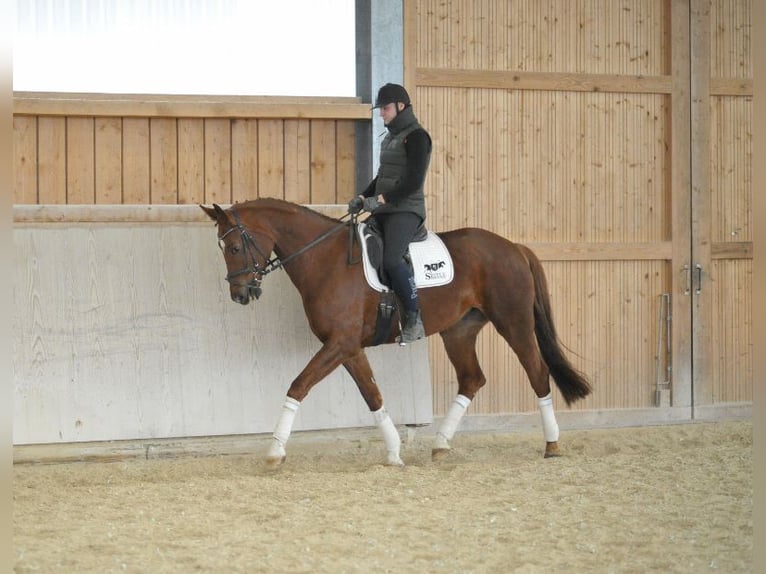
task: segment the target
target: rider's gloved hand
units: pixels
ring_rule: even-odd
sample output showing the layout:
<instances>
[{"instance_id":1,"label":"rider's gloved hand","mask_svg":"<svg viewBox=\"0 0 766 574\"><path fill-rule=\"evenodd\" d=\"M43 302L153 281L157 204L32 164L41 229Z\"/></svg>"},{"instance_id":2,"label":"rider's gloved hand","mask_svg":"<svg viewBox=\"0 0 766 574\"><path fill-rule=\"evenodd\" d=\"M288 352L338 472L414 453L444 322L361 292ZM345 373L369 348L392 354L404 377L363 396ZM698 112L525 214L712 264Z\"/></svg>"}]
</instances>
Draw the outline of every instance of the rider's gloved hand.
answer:
<instances>
[{"instance_id":1,"label":"rider's gloved hand","mask_svg":"<svg viewBox=\"0 0 766 574\"><path fill-rule=\"evenodd\" d=\"M363 200L363 204L364 210L371 213L380 205L381 205L378 200L374 195L373 197L368 197Z\"/></svg>"},{"instance_id":2,"label":"rider's gloved hand","mask_svg":"<svg viewBox=\"0 0 766 574\"><path fill-rule=\"evenodd\" d=\"M348 213L353 214L357 214L363 209L364 205L364 199L360 196L355 196L349 201L348 206Z\"/></svg>"}]
</instances>

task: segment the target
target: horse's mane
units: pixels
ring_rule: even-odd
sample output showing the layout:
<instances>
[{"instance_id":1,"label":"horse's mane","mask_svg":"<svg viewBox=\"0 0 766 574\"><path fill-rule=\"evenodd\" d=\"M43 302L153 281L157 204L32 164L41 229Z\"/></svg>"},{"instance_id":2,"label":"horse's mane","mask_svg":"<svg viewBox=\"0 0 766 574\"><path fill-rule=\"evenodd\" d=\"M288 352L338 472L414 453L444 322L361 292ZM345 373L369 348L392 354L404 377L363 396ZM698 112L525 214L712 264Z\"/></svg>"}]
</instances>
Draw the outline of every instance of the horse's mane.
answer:
<instances>
[{"instance_id":1,"label":"horse's mane","mask_svg":"<svg viewBox=\"0 0 766 574\"><path fill-rule=\"evenodd\" d=\"M234 205L233 207L245 207L257 209L262 208L266 208L292 214L299 213L304 213L313 217L318 218L328 223L338 223L338 219L326 215L305 206L279 198L267 197L263 197L252 200L248 200Z\"/></svg>"}]
</instances>

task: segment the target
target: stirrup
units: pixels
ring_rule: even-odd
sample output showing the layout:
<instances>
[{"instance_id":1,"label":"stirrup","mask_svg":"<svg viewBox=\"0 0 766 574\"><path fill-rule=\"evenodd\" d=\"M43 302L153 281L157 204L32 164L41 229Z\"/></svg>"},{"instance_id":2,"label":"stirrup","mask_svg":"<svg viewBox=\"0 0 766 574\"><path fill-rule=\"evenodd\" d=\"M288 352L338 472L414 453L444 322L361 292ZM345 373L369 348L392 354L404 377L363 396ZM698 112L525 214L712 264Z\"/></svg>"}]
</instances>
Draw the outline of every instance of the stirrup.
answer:
<instances>
[{"instance_id":1,"label":"stirrup","mask_svg":"<svg viewBox=\"0 0 766 574\"><path fill-rule=\"evenodd\" d=\"M401 329L401 334L396 340L400 346L404 346L409 343L416 341L425 337L425 332L421 317L420 310L415 313L409 312L406 313L404 324Z\"/></svg>"}]
</instances>

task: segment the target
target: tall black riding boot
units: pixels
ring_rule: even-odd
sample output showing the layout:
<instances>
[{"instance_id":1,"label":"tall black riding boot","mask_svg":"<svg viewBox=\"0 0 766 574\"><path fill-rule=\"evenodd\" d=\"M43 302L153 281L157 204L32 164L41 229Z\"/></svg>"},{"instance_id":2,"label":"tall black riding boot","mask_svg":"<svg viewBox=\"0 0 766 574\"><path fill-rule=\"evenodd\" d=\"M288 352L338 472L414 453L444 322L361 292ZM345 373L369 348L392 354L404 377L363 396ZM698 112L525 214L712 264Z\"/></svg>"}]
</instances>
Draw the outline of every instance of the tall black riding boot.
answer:
<instances>
[{"instance_id":1,"label":"tall black riding boot","mask_svg":"<svg viewBox=\"0 0 766 574\"><path fill-rule=\"evenodd\" d=\"M392 286L395 292L401 301L404 308L404 312L402 318L402 325L401 336L397 339L401 346L425 337L425 332L420 313L418 295L411 269L407 264L402 263L389 271Z\"/></svg>"}]
</instances>

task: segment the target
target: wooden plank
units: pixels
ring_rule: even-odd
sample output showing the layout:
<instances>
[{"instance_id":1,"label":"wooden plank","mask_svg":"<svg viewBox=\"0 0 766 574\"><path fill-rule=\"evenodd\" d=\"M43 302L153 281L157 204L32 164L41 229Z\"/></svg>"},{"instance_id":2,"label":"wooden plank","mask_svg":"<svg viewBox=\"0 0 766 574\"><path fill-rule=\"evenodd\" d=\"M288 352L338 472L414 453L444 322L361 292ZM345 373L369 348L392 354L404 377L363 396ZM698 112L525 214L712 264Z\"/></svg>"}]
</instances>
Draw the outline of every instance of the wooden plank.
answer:
<instances>
[{"instance_id":1,"label":"wooden plank","mask_svg":"<svg viewBox=\"0 0 766 574\"><path fill-rule=\"evenodd\" d=\"M150 153L149 118L123 118L123 203L134 204L150 203Z\"/></svg>"},{"instance_id":2,"label":"wooden plank","mask_svg":"<svg viewBox=\"0 0 766 574\"><path fill-rule=\"evenodd\" d=\"M335 202L344 204L360 190L356 190L356 163L355 159L356 145L356 122L350 121L336 121L336 133L337 143L336 150L337 174L336 195Z\"/></svg>"},{"instance_id":3,"label":"wooden plank","mask_svg":"<svg viewBox=\"0 0 766 574\"><path fill-rule=\"evenodd\" d=\"M690 407L692 399L692 338L691 334L692 308L687 279L692 267L690 236L691 166L690 147L691 143L690 120L691 116L689 87L691 74L689 44L690 27L689 20L689 6L687 0L673 0L670 7L670 24L668 31L671 43L673 89L668 121L671 127L670 163L672 167L669 182L671 209L671 229L673 248L670 277L673 330L671 355L672 359L672 406L677 407Z\"/></svg>"},{"instance_id":4,"label":"wooden plank","mask_svg":"<svg viewBox=\"0 0 766 574\"><path fill-rule=\"evenodd\" d=\"M232 121L232 202L238 202L258 198L258 122L254 119L241 119Z\"/></svg>"},{"instance_id":5,"label":"wooden plank","mask_svg":"<svg viewBox=\"0 0 766 574\"><path fill-rule=\"evenodd\" d=\"M692 326L692 336L694 356L692 406L713 404L714 396L712 355L714 351L712 336L714 329L713 321L711 273L712 269L711 249L712 213L711 197L710 78L710 3L706 0L691 0L690 10L691 34L690 50L691 74L691 184L692 262L694 267L695 285L692 291L692 309L694 320Z\"/></svg>"},{"instance_id":6,"label":"wooden plank","mask_svg":"<svg viewBox=\"0 0 766 574\"><path fill-rule=\"evenodd\" d=\"M231 203L231 130L230 119L206 119L204 132L205 192L205 203Z\"/></svg>"},{"instance_id":7,"label":"wooden plank","mask_svg":"<svg viewBox=\"0 0 766 574\"><path fill-rule=\"evenodd\" d=\"M714 242L711 246L711 255L712 259L753 259L753 242L745 241L747 242Z\"/></svg>"},{"instance_id":8,"label":"wooden plank","mask_svg":"<svg viewBox=\"0 0 766 574\"><path fill-rule=\"evenodd\" d=\"M107 204L117 204L122 203L122 119L113 117L105 118L95 118L95 185L96 203Z\"/></svg>"},{"instance_id":9,"label":"wooden plank","mask_svg":"<svg viewBox=\"0 0 766 574\"><path fill-rule=\"evenodd\" d=\"M204 201L205 178L204 173L204 120L195 118L178 118L178 204L198 204Z\"/></svg>"},{"instance_id":10,"label":"wooden plank","mask_svg":"<svg viewBox=\"0 0 766 574\"><path fill-rule=\"evenodd\" d=\"M128 223L134 224L177 223L206 223L210 218L196 205L135 204L82 206L78 205L14 205L12 209L14 225L32 225L58 223L66 224L79 223L94 223L115 224ZM312 204L306 206L330 217L339 217L345 213L345 206ZM230 204L220 204L225 208Z\"/></svg>"},{"instance_id":11,"label":"wooden plank","mask_svg":"<svg viewBox=\"0 0 766 574\"><path fill-rule=\"evenodd\" d=\"M84 204L95 204L95 142L94 119L85 117L68 117L67 122L67 203Z\"/></svg>"},{"instance_id":12,"label":"wooden plank","mask_svg":"<svg viewBox=\"0 0 766 574\"><path fill-rule=\"evenodd\" d=\"M310 152L311 160L311 203L337 203L336 196L336 144L335 121L311 120L311 148Z\"/></svg>"},{"instance_id":13,"label":"wooden plank","mask_svg":"<svg viewBox=\"0 0 766 574\"><path fill-rule=\"evenodd\" d=\"M726 78L710 78L710 94L716 96L754 96L753 79Z\"/></svg>"},{"instance_id":14,"label":"wooden plank","mask_svg":"<svg viewBox=\"0 0 766 574\"><path fill-rule=\"evenodd\" d=\"M173 204L178 203L178 149L176 120L171 118L150 118L150 203Z\"/></svg>"},{"instance_id":15,"label":"wooden plank","mask_svg":"<svg viewBox=\"0 0 766 574\"><path fill-rule=\"evenodd\" d=\"M418 68L415 75L417 86L433 86L444 87L560 91L589 92L647 93L668 94L672 92L672 76L633 76L625 75L546 72L474 70L467 69L431 68Z\"/></svg>"},{"instance_id":16,"label":"wooden plank","mask_svg":"<svg viewBox=\"0 0 766 574\"><path fill-rule=\"evenodd\" d=\"M61 204L66 203L66 118L39 117L38 125L38 202L49 204Z\"/></svg>"},{"instance_id":17,"label":"wooden plank","mask_svg":"<svg viewBox=\"0 0 766 574\"><path fill-rule=\"evenodd\" d=\"M592 243L570 242L553 243L525 242L528 247L533 250L540 259L550 261L601 261L624 260L671 260L673 253L673 246L671 241L665 242L633 243Z\"/></svg>"},{"instance_id":18,"label":"wooden plank","mask_svg":"<svg viewBox=\"0 0 766 574\"><path fill-rule=\"evenodd\" d=\"M259 168L258 175L258 191L260 197L269 197L284 198L284 179L285 175L284 154L284 135L283 120L259 120L258 143Z\"/></svg>"},{"instance_id":19,"label":"wooden plank","mask_svg":"<svg viewBox=\"0 0 766 574\"><path fill-rule=\"evenodd\" d=\"M14 196L13 203L20 204L37 204L37 188L38 184L37 177L38 164L37 145L37 117L13 117L13 150Z\"/></svg>"},{"instance_id":20,"label":"wooden plank","mask_svg":"<svg viewBox=\"0 0 766 574\"><path fill-rule=\"evenodd\" d=\"M285 156L284 167L285 171L284 190L284 198L289 201L309 204L311 199L311 168L310 164L311 134L311 122L307 120L297 120L289 119L284 121L284 152Z\"/></svg>"},{"instance_id":21,"label":"wooden plank","mask_svg":"<svg viewBox=\"0 0 766 574\"><path fill-rule=\"evenodd\" d=\"M361 103L359 98L262 98L191 97L169 96L133 96L129 95L106 97L100 94L35 94L15 92L12 112L19 115L153 117L222 118L250 118L371 119L370 105Z\"/></svg>"}]
</instances>

